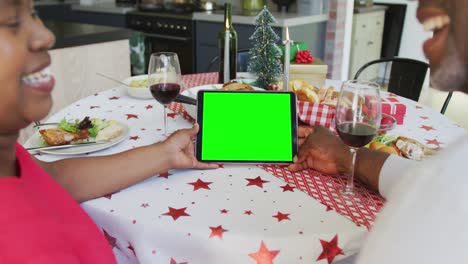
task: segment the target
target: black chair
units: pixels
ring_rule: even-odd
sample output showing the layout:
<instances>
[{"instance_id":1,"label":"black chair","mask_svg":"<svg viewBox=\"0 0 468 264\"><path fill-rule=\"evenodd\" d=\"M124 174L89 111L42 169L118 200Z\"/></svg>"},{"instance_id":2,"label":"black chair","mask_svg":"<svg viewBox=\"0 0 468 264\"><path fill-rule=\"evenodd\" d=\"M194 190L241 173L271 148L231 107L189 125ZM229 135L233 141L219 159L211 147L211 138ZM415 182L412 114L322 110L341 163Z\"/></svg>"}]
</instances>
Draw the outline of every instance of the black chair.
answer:
<instances>
[{"instance_id":1,"label":"black chair","mask_svg":"<svg viewBox=\"0 0 468 264\"><path fill-rule=\"evenodd\" d=\"M249 49L239 49L237 55L237 71L240 72L247 72L247 68L249 60ZM217 64L219 60L219 56L215 56L211 61L206 71L206 72L210 72L215 71Z\"/></svg>"},{"instance_id":2,"label":"black chair","mask_svg":"<svg viewBox=\"0 0 468 264\"><path fill-rule=\"evenodd\" d=\"M383 87L387 87L388 91L413 100L418 101L429 66L427 63L411 59L394 57L396 58L385 58L372 61L367 63L359 69L355 75L354 79L364 79L362 77L369 68L374 65L378 67L373 70L371 75L377 75L373 77L366 77L365 79L379 83Z\"/></svg>"},{"instance_id":3,"label":"black chair","mask_svg":"<svg viewBox=\"0 0 468 264\"><path fill-rule=\"evenodd\" d=\"M442 108L440 112L441 114L445 114L445 112L452 97L453 92L449 92L444 103Z\"/></svg>"}]
</instances>

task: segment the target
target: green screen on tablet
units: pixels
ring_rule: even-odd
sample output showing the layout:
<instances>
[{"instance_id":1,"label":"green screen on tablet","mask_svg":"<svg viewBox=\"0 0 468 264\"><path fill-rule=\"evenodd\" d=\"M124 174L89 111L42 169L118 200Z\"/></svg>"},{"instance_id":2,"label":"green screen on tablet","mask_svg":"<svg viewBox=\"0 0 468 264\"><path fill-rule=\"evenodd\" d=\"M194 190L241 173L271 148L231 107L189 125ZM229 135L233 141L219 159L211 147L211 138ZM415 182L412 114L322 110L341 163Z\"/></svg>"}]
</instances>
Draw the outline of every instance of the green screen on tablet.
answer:
<instances>
[{"instance_id":1,"label":"green screen on tablet","mask_svg":"<svg viewBox=\"0 0 468 264\"><path fill-rule=\"evenodd\" d=\"M198 91L197 118L200 128L197 138L196 156L198 160L208 162L238 162L261 163L291 163L297 151L297 129L296 98L293 92L249 91Z\"/></svg>"}]
</instances>

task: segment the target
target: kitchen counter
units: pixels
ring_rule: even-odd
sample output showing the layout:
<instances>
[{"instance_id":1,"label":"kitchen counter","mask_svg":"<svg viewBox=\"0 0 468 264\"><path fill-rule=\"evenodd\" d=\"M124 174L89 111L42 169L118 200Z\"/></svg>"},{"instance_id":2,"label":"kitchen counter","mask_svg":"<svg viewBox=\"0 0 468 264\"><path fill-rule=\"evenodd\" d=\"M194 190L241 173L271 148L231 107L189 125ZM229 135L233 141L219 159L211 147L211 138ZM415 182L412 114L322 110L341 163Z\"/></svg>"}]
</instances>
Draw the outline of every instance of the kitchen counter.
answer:
<instances>
[{"instance_id":1,"label":"kitchen counter","mask_svg":"<svg viewBox=\"0 0 468 264\"><path fill-rule=\"evenodd\" d=\"M37 0L33 2L36 7L42 6L46 6L61 5L65 5L78 4L79 2L79 0L63 0L65 1L59 0Z\"/></svg>"},{"instance_id":2,"label":"kitchen counter","mask_svg":"<svg viewBox=\"0 0 468 264\"><path fill-rule=\"evenodd\" d=\"M58 49L99 43L127 39L129 39L132 31L126 29L113 27L95 25L75 23L52 21L48 21L44 21L45 26L53 32L56 38L56 42L53 49Z\"/></svg>"},{"instance_id":3,"label":"kitchen counter","mask_svg":"<svg viewBox=\"0 0 468 264\"><path fill-rule=\"evenodd\" d=\"M78 4L72 5L72 10L75 11L98 12L97 13L118 14L126 14L127 12L136 10L136 7L131 5L117 5L114 3L97 3L99 4L86 5Z\"/></svg>"},{"instance_id":4,"label":"kitchen counter","mask_svg":"<svg viewBox=\"0 0 468 264\"><path fill-rule=\"evenodd\" d=\"M306 15L294 13L287 13L271 12L277 21L277 23L271 25L277 27L288 27L297 26L316 23L324 22L328 20L328 14L316 15ZM220 10L219 11L207 12L197 12L193 13L193 20L215 22L222 22L224 19L224 11ZM232 23L237 24L254 25L255 15L243 15L239 13L234 12L232 18Z\"/></svg>"},{"instance_id":5,"label":"kitchen counter","mask_svg":"<svg viewBox=\"0 0 468 264\"><path fill-rule=\"evenodd\" d=\"M365 7L355 7L354 9L354 13L366 13L379 11L383 11L387 9L387 7L383 5L371 5L373 6Z\"/></svg>"}]
</instances>

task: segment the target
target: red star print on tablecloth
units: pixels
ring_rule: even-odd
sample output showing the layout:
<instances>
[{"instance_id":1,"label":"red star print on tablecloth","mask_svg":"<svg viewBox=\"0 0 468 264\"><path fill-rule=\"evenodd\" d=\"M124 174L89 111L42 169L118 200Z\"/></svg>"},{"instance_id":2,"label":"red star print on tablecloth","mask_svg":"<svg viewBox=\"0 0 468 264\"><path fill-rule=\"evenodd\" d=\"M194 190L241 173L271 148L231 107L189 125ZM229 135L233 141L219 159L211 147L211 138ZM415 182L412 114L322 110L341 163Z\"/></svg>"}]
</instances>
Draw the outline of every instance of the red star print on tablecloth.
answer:
<instances>
[{"instance_id":1,"label":"red star print on tablecloth","mask_svg":"<svg viewBox=\"0 0 468 264\"><path fill-rule=\"evenodd\" d=\"M429 126L423 125L419 128L426 130L427 131L436 130L433 126Z\"/></svg>"},{"instance_id":2,"label":"red star print on tablecloth","mask_svg":"<svg viewBox=\"0 0 468 264\"><path fill-rule=\"evenodd\" d=\"M138 119L138 115L134 114L126 114L127 118L127 120L134 118L134 119Z\"/></svg>"},{"instance_id":3,"label":"red star print on tablecloth","mask_svg":"<svg viewBox=\"0 0 468 264\"><path fill-rule=\"evenodd\" d=\"M132 136L131 135L130 140L137 140L141 138L138 136Z\"/></svg>"},{"instance_id":4,"label":"red star print on tablecloth","mask_svg":"<svg viewBox=\"0 0 468 264\"><path fill-rule=\"evenodd\" d=\"M338 247L338 235L334 235L336 236L329 242L320 239L320 242L322 246L323 250L319 257L318 256L317 261L324 259L327 259L328 264L332 263L332 262L337 255L344 255L342 249Z\"/></svg>"},{"instance_id":5,"label":"red star print on tablecloth","mask_svg":"<svg viewBox=\"0 0 468 264\"><path fill-rule=\"evenodd\" d=\"M90 106L90 109L100 108L100 106Z\"/></svg>"},{"instance_id":6,"label":"red star print on tablecloth","mask_svg":"<svg viewBox=\"0 0 468 264\"><path fill-rule=\"evenodd\" d=\"M426 120L430 118L426 116L420 116L421 119Z\"/></svg>"},{"instance_id":7,"label":"red star print on tablecloth","mask_svg":"<svg viewBox=\"0 0 468 264\"><path fill-rule=\"evenodd\" d=\"M187 183L189 184L193 186L194 186L194 187L193 191L197 191L199 189L204 189L211 190L209 186L209 185L213 183L211 182L205 182L200 179L199 179L195 182Z\"/></svg>"},{"instance_id":8,"label":"red star print on tablecloth","mask_svg":"<svg viewBox=\"0 0 468 264\"><path fill-rule=\"evenodd\" d=\"M220 225L216 227L208 227L211 229L211 233L209 237L210 238L217 236L218 237L222 240L223 238L223 233L229 231L225 229L221 226L223 225Z\"/></svg>"},{"instance_id":9,"label":"red star print on tablecloth","mask_svg":"<svg viewBox=\"0 0 468 264\"><path fill-rule=\"evenodd\" d=\"M252 215L254 213L250 210L246 210L245 212L244 210L244 214L248 215Z\"/></svg>"},{"instance_id":10,"label":"red star print on tablecloth","mask_svg":"<svg viewBox=\"0 0 468 264\"><path fill-rule=\"evenodd\" d=\"M188 264L188 262L182 262L178 263L172 258L171 257L170 264Z\"/></svg>"},{"instance_id":11,"label":"red star print on tablecloth","mask_svg":"<svg viewBox=\"0 0 468 264\"><path fill-rule=\"evenodd\" d=\"M172 217L175 222L179 217L186 216L191 216L184 211L188 208L187 207L176 209L177 208L167 207L169 208L169 212L163 214L163 215L170 216Z\"/></svg>"},{"instance_id":12,"label":"red star print on tablecloth","mask_svg":"<svg viewBox=\"0 0 468 264\"><path fill-rule=\"evenodd\" d=\"M129 246L127 248L133 252L134 256L136 256L135 250L131 243L129 243Z\"/></svg>"},{"instance_id":13,"label":"red star print on tablecloth","mask_svg":"<svg viewBox=\"0 0 468 264\"><path fill-rule=\"evenodd\" d=\"M147 105L145 108L148 110L153 108L153 105Z\"/></svg>"},{"instance_id":14,"label":"red star print on tablecloth","mask_svg":"<svg viewBox=\"0 0 468 264\"><path fill-rule=\"evenodd\" d=\"M290 192L294 192L294 187L293 187L288 184L287 184L283 186L279 186L283 189L283 192L290 191Z\"/></svg>"},{"instance_id":15,"label":"red star print on tablecloth","mask_svg":"<svg viewBox=\"0 0 468 264\"><path fill-rule=\"evenodd\" d=\"M223 214L227 214L229 211L225 209L223 209L219 211L221 212L219 213Z\"/></svg>"},{"instance_id":16,"label":"red star print on tablecloth","mask_svg":"<svg viewBox=\"0 0 468 264\"><path fill-rule=\"evenodd\" d=\"M109 100L117 100L121 97L114 96L112 97L110 97Z\"/></svg>"},{"instance_id":17,"label":"red star print on tablecloth","mask_svg":"<svg viewBox=\"0 0 468 264\"><path fill-rule=\"evenodd\" d=\"M273 217L278 219L278 222L280 222L284 220L292 220L289 217L290 214L284 214L278 211L276 215L272 216Z\"/></svg>"},{"instance_id":18,"label":"red star print on tablecloth","mask_svg":"<svg viewBox=\"0 0 468 264\"><path fill-rule=\"evenodd\" d=\"M174 119L177 114L178 113L169 113L168 112L167 117L172 118Z\"/></svg>"},{"instance_id":19,"label":"red star print on tablecloth","mask_svg":"<svg viewBox=\"0 0 468 264\"><path fill-rule=\"evenodd\" d=\"M258 177L254 178L245 178L245 179L250 182L245 186L253 186L253 185L257 186L261 188L263 188L263 184L266 183L270 182L268 181L263 180L259 175Z\"/></svg>"},{"instance_id":20,"label":"red star print on tablecloth","mask_svg":"<svg viewBox=\"0 0 468 264\"><path fill-rule=\"evenodd\" d=\"M270 252L262 240L261 245L259 251L256 251L258 252L248 254L250 257L254 259L257 263L258 264L274 264L273 261L274 258L278 255L280 251L278 250L271 250Z\"/></svg>"},{"instance_id":21,"label":"red star print on tablecloth","mask_svg":"<svg viewBox=\"0 0 468 264\"><path fill-rule=\"evenodd\" d=\"M162 177L168 179L169 176L171 175L173 175L168 172L163 172L161 173L160 173L158 177Z\"/></svg>"},{"instance_id":22,"label":"red star print on tablecloth","mask_svg":"<svg viewBox=\"0 0 468 264\"><path fill-rule=\"evenodd\" d=\"M418 105L414 108L418 109L422 109L423 107Z\"/></svg>"},{"instance_id":23,"label":"red star print on tablecloth","mask_svg":"<svg viewBox=\"0 0 468 264\"><path fill-rule=\"evenodd\" d=\"M431 139L433 140L424 139L426 140L426 144L429 145L429 144L433 145L437 145L435 146L440 147L441 144L444 144L436 139Z\"/></svg>"},{"instance_id":24,"label":"red star print on tablecloth","mask_svg":"<svg viewBox=\"0 0 468 264\"><path fill-rule=\"evenodd\" d=\"M105 237L112 249L115 247L119 248L118 247L116 242L118 241L117 240L116 238L111 236L112 235L109 235L105 229L102 229Z\"/></svg>"}]
</instances>

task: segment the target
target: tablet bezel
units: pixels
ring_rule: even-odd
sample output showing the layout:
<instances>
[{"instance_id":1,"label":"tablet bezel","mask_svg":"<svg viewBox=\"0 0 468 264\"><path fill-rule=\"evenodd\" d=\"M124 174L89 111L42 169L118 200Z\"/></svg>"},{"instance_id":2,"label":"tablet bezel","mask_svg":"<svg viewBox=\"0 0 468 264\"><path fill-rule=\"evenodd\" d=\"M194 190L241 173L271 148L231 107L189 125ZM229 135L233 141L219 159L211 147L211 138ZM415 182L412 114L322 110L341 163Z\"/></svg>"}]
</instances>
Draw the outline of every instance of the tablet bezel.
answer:
<instances>
[{"instance_id":1,"label":"tablet bezel","mask_svg":"<svg viewBox=\"0 0 468 264\"><path fill-rule=\"evenodd\" d=\"M195 155L197 160L203 162L231 163L252 163L259 164L257 163L266 164L288 164L293 163L293 157L297 154L298 148L297 132L298 128L297 113L297 101L296 94L291 91L231 91L209 90L200 90L197 94L197 122L200 128L196 138L195 149ZM204 93L257 93L282 94L286 93L290 95L291 122L292 148L292 155L290 160L279 161L273 160L224 160L220 159L208 160L202 160L201 156L202 152L202 146L203 116L202 114L204 101Z\"/></svg>"}]
</instances>

